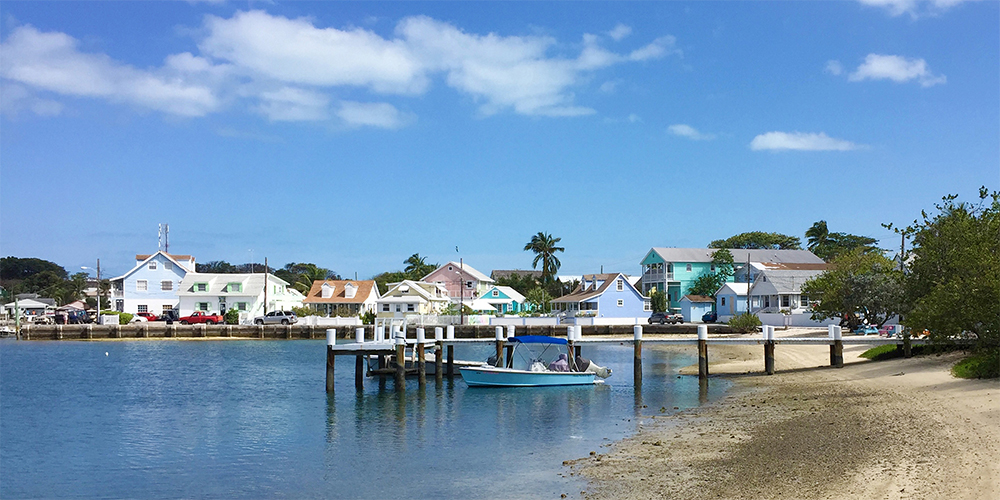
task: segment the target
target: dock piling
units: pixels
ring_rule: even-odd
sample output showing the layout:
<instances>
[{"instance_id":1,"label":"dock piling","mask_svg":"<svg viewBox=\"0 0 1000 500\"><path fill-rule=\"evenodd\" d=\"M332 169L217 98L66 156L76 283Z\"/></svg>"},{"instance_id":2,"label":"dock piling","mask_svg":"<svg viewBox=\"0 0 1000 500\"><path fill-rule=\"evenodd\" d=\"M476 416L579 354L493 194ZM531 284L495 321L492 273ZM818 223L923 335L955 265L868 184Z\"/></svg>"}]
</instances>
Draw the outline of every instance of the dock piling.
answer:
<instances>
[{"instance_id":1,"label":"dock piling","mask_svg":"<svg viewBox=\"0 0 1000 500\"><path fill-rule=\"evenodd\" d=\"M637 390L642 386L642 343L643 329L642 325L636 325L633 327L634 341L634 357L633 364L634 386Z\"/></svg>"},{"instance_id":2,"label":"dock piling","mask_svg":"<svg viewBox=\"0 0 1000 500\"><path fill-rule=\"evenodd\" d=\"M447 374L450 379L454 376L454 347L451 343L447 347ZM455 340L455 330L453 325L448 325L446 328L446 336L447 340Z\"/></svg>"},{"instance_id":3,"label":"dock piling","mask_svg":"<svg viewBox=\"0 0 1000 500\"><path fill-rule=\"evenodd\" d=\"M419 326L416 330L416 343L417 341L416 350L417 356L418 378L419 386L423 388L426 384L426 369L425 346L425 329Z\"/></svg>"},{"instance_id":4,"label":"dock piling","mask_svg":"<svg viewBox=\"0 0 1000 500\"><path fill-rule=\"evenodd\" d=\"M698 325L698 347L699 369L699 379L707 379L709 374L708 359L708 348L707 344L708 334L708 329L707 325Z\"/></svg>"},{"instance_id":5,"label":"dock piling","mask_svg":"<svg viewBox=\"0 0 1000 500\"><path fill-rule=\"evenodd\" d=\"M768 375L773 375L775 370L774 357L774 327L769 325L764 327L764 351L765 373Z\"/></svg>"},{"instance_id":6,"label":"dock piling","mask_svg":"<svg viewBox=\"0 0 1000 500\"><path fill-rule=\"evenodd\" d=\"M436 384L441 384L443 377L443 361L442 357L443 353L443 340L444 336L442 327L435 327L435 378Z\"/></svg>"},{"instance_id":7,"label":"dock piling","mask_svg":"<svg viewBox=\"0 0 1000 500\"><path fill-rule=\"evenodd\" d=\"M504 326L496 326L495 330L496 352L496 362L495 366L501 367L505 366L504 362L504 343L505 345L504 336Z\"/></svg>"},{"instance_id":8,"label":"dock piling","mask_svg":"<svg viewBox=\"0 0 1000 500\"><path fill-rule=\"evenodd\" d=\"M830 337L833 342L830 347L830 363L832 367L842 368L844 366L843 353L843 344L841 327L834 325L829 325L828 329Z\"/></svg>"},{"instance_id":9,"label":"dock piling","mask_svg":"<svg viewBox=\"0 0 1000 500\"><path fill-rule=\"evenodd\" d=\"M327 343L327 353L326 376L326 393L334 393L335 355L333 349L336 337L336 329L326 329Z\"/></svg>"},{"instance_id":10,"label":"dock piling","mask_svg":"<svg viewBox=\"0 0 1000 500\"><path fill-rule=\"evenodd\" d=\"M393 334L393 340L395 344L396 355L395 356L395 386L397 391L405 391L405 337L398 327L395 327Z\"/></svg>"}]
</instances>

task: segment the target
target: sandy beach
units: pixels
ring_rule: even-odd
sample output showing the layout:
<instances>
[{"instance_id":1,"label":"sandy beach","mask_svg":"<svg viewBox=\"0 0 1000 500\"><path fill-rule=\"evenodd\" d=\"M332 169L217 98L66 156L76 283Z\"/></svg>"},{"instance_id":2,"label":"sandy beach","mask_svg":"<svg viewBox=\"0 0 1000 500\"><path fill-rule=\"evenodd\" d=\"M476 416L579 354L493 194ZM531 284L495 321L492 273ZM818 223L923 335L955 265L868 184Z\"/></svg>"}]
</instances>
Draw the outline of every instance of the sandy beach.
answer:
<instances>
[{"instance_id":1,"label":"sandy beach","mask_svg":"<svg viewBox=\"0 0 1000 500\"><path fill-rule=\"evenodd\" d=\"M950 376L950 367L962 356L957 353L873 362L857 357L866 347L844 347L845 368L830 368L828 347L780 345L775 349L776 375L764 376L762 346L710 346L710 375L735 381L734 389L720 401L677 415L645 418L635 435L587 457L568 462L568 470L590 481L586 490L569 496L597 499L734 498L775 499L1000 499L1000 381L962 380ZM777 336L801 334L805 331L790 330ZM688 367L683 372L697 375L697 367Z\"/></svg>"}]
</instances>

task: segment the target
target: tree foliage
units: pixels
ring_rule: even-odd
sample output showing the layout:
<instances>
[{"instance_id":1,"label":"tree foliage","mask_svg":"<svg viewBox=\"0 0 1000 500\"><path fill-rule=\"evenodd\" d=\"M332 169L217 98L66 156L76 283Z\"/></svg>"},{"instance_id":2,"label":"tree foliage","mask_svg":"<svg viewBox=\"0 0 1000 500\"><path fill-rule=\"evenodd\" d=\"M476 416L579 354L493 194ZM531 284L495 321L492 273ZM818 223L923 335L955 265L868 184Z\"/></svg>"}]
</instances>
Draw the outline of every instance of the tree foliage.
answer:
<instances>
[{"instance_id":1,"label":"tree foliage","mask_svg":"<svg viewBox=\"0 0 1000 500\"><path fill-rule=\"evenodd\" d=\"M539 286L539 282L533 276L527 275L521 275L514 273L502 275L495 280L495 284L499 286L507 286L526 296L529 291Z\"/></svg>"},{"instance_id":2,"label":"tree foliage","mask_svg":"<svg viewBox=\"0 0 1000 500\"><path fill-rule=\"evenodd\" d=\"M437 264L430 264L426 263L426 257L421 257L418 252L409 257L404 261L405 266L404 272L408 274L412 280L420 280L435 270L440 266Z\"/></svg>"},{"instance_id":3,"label":"tree foliage","mask_svg":"<svg viewBox=\"0 0 1000 500\"><path fill-rule=\"evenodd\" d=\"M934 205L938 212L931 217L924 211L921 218L908 227L896 231L913 236L912 258L908 265L905 292L907 306L903 320L904 325L913 330L927 330L933 338L944 339L971 333L977 340L978 347L996 349L1000 343L1000 195L983 187L980 191L978 204L957 202L954 194L944 197L942 203Z\"/></svg>"},{"instance_id":4,"label":"tree foliage","mask_svg":"<svg viewBox=\"0 0 1000 500\"><path fill-rule=\"evenodd\" d=\"M893 261L876 252L867 252L860 247L838 256L825 272L803 284L801 293L808 296L812 302L812 319L842 318L852 330L864 320L879 327L902 310L903 288L903 275L896 269Z\"/></svg>"},{"instance_id":5,"label":"tree foliage","mask_svg":"<svg viewBox=\"0 0 1000 500\"><path fill-rule=\"evenodd\" d=\"M812 225L805 233L808 243L807 248L817 256L828 262L832 261L838 256L846 252L859 248L866 252L882 250L875 245L877 240L869 237L856 235L840 232L829 233L826 221L821 219Z\"/></svg>"},{"instance_id":6,"label":"tree foliage","mask_svg":"<svg viewBox=\"0 0 1000 500\"><path fill-rule=\"evenodd\" d=\"M650 294L650 302L651 308L653 313L661 313L667 311L667 305L666 294L659 290L654 288Z\"/></svg>"},{"instance_id":7,"label":"tree foliage","mask_svg":"<svg viewBox=\"0 0 1000 500\"><path fill-rule=\"evenodd\" d=\"M706 296L714 299L718 290L734 275L734 259L731 253L728 249L723 248L714 252L712 262L715 268L715 272L701 275L694 281L688 291L689 294Z\"/></svg>"},{"instance_id":8,"label":"tree foliage","mask_svg":"<svg viewBox=\"0 0 1000 500\"><path fill-rule=\"evenodd\" d=\"M60 304L64 304L85 298L84 291L87 285L88 275L82 272L75 273L71 278L63 267L47 260L32 258L5 257L0 260L0 282L9 299L17 294L30 293L37 294L44 298L53 298ZM102 289L108 290L106 279L101 281L106 285Z\"/></svg>"},{"instance_id":9,"label":"tree foliage","mask_svg":"<svg viewBox=\"0 0 1000 500\"><path fill-rule=\"evenodd\" d=\"M785 235L777 233L771 233L756 231L738 234L723 240L715 240L709 243L709 248L744 249L801 249L801 242L798 237Z\"/></svg>"},{"instance_id":10,"label":"tree foliage","mask_svg":"<svg viewBox=\"0 0 1000 500\"><path fill-rule=\"evenodd\" d=\"M532 306L534 311L539 312L546 313L551 310L550 302L552 297L547 290L539 286L528 291L525 295L526 301Z\"/></svg>"},{"instance_id":11,"label":"tree foliage","mask_svg":"<svg viewBox=\"0 0 1000 500\"><path fill-rule=\"evenodd\" d=\"M532 263L532 267L537 269L540 261L542 265L542 283L547 284L553 281L561 264L560 260L555 256L556 252L563 252L564 248L556 245L562 238L553 238L551 234L539 232L532 236L531 240L523 246L525 251L531 251L535 253L535 257Z\"/></svg>"}]
</instances>

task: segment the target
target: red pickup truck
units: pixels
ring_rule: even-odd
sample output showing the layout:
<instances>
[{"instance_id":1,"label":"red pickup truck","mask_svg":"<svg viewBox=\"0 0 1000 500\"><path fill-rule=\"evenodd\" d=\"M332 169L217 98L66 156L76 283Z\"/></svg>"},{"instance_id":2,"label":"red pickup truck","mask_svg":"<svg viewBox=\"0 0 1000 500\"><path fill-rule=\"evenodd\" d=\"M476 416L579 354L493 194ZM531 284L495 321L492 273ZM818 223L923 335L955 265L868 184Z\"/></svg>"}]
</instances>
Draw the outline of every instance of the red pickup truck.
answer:
<instances>
[{"instance_id":1,"label":"red pickup truck","mask_svg":"<svg viewBox=\"0 0 1000 500\"><path fill-rule=\"evenodd\" d=\"M223 323L224 319L222 315L208 314L201 311L197 311L188 316L180 317L178 321L182 324L210 324Z\"/></svg>"}]
</instances>

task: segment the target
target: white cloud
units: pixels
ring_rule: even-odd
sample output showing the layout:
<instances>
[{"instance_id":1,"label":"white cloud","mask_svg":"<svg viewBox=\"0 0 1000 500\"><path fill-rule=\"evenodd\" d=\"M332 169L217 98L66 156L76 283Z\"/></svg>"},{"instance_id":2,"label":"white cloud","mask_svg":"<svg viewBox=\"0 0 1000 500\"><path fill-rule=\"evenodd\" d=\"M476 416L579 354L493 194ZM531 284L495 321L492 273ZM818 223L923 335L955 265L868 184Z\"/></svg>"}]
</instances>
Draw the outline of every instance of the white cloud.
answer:
<instances>
[{"instance_id":1,"label":"white cloud","mask_svg":"<svg viewBox=\"0 0 1000 500\"><path fill-rule=\"evenodd\" d=\"M406 125L414 118L400 113L393 105L386 103L368 103L348 101L343 101L337 115L349 125L354 126L369 126L390 129L395 129Z\"/></svg>"},{"instance_id":2,"label":"white cloud","mask_svg":"<svg viewBox=\"0 0 1000 500\"><path fill-rule=\"evenodd\" d=\"M600 85L599 90L605 93L613 93L616 91L618 84L622 82L619 80L611 80L607 81Z\"/></svg>"},{"instance_id":3,"label":"white cloud","mask_svg":"<svg viewBox=\"0 0 1000 500\"><path fill-rule=\"evenodd\" d=\"M0 113L6 116L13 117L17 117L21 112L28 111L43 117L59 115L62 111L63 107L61 103L48 99L40 98L34 95L27 89L23 86L11 83L4 83L0 88Z\"/></svg>"},{"instance_id":4,"label":"white cloud","mask_svg":"<svg viewBox=\"0 0 1000 500\"><path fill-rule=\"evenodd\" d=\"M100 97L182 116L202 116L217 109L221 103L210 87L185 82L160 73L141 70L116 62L106 55L83 53L77 49L78 41L66 34L54 32L43 33L31 26L16 27L0 47L4 57L0 63L0 76L34 88L59 94L86 97Z\"/></svg>"},{"instance_id":5,"label":"white cloud","mask_svg":"<svg viewBox=\"0 0 1000 500\"><path fill-rule=\"evenodd\" d=\"M917 17L923 14L934 14L942 12L961 3L972 0L858 0L860 3L871 6L885 8L891 15L896 16L908 13L913 17Z\"/></svg>"},{"instance_id":6,"label":"white cloud","mask_svg":"<svg viewBox=\"0 0 1000 500\"><path fill-rule=\"evenodd\" d=\"M668 127L667 131L671 134L693 140L711 140L715 138L715 134L709 134L703 133L688 125L684 124L676 124Z\"/></svg>"},{"instance_id":7,"label":"white cloud","mask_svg":"<svg viewBox=\"0 0 1000 500\"><path fill-rule=\"evenodd\" d=\"M916 79L923 87L928 87L946 82L946 77L942 75L935 75L931 73L923 59L907 59L901 56L889 55L869 54L861 65L847 77L849 81L879 80L888 79L899 83Z\"/></svg>"},{"instance_id":8,"label":"white cloud","mask_svg":"<svg viewBox=\"0 0 1000 500\"><path fill-rule=\"evenodd\" d=\"M256 109L273 121L320 121L329 118L328 108L330 98L320 93L299 88L284 87L276 90L261 92L259 96L261 101Z\"/></svg>"},{"instance_id":9,"label":"white cloud","mask_svg":"<svg viewBox=\"0 0 1000 500\"><path fill-rule=\"evenodd\" d=\"M829 73L833 75L838 76L842 74L843 70L842 64L836 60L831 60L826 63L825 72Z\"/></svg>"},{"instance_id":10,"label":"white cloud","mask_svg":"<svg viewBox=\"0 0 1000 500\"><path fill-rule=\"evenodd\" d=\"M656 39L651 43L641 48L636 50L629 54L628 59L634 61L643 61L651 59L658 58L668 55L682 55L682 50L675 48L676 39L672 36L668 35Z\"/></svg>"},{"instance_id":11,"label":"white cloud","mask_svg":"<svg viewBox=\"0 0 1000 500\"><path fill-rule=\"evenodd\" d=\"M620 41L632 33L632 28L619 22L612 30L607 33L612 39L616 41Z\"/></svg>"},{"instance_id":12,"label":"white cloud","mask_svg":"<svg viewBox=\"0 0 1000 500\"><path fill-rule=\"evenodd\" d=\"M824 133L783 132L775 131L756 136L750 144L750 148L755 151L764 150L771 150L780 151L787 150L810 151L846 151L858 149L865 147L843 140L831 138Z\"/></svg>"},{"instance_id":13,"label":"white cloud","mask_svg":"<svg viewBox=\"0 0 1000 500\"><path fill-rule=\"evenodd\" d=\"M627 119L630 123L634 123L641 122L642 118L638 115L634 113L632 113L628 115Z\"/></svg>"}]
</instances>

